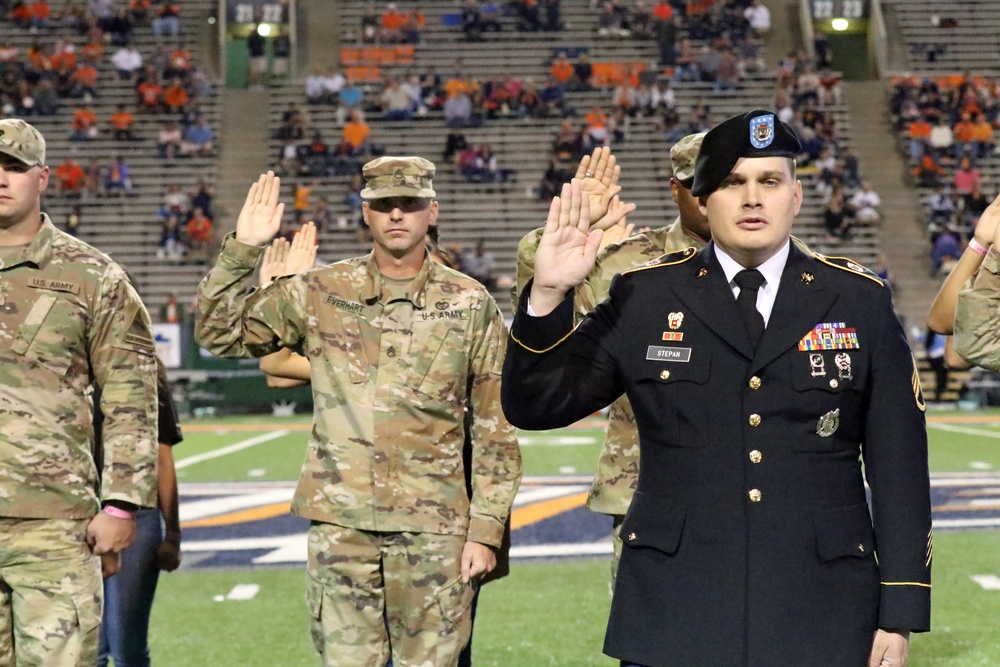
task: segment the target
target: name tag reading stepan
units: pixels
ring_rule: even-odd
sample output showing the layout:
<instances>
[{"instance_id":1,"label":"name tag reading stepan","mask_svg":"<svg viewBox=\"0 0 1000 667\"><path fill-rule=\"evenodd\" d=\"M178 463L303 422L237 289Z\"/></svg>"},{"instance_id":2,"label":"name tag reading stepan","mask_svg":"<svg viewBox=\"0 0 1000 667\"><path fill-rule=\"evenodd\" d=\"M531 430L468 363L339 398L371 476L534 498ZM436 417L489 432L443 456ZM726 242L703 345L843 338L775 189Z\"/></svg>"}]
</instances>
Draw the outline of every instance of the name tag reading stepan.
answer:
<instances>
[{"instance_id":1,"label":"name tag reading stepan","mask_svg":"<svg viewBox=\"0 0 1000 667\"><path fill-rule=\"evenodd\" d=\"M689 362L691 355L691 348L684 347L648 346L646 358L648 360L670 362Z\"/></svg>"}]
</instances>

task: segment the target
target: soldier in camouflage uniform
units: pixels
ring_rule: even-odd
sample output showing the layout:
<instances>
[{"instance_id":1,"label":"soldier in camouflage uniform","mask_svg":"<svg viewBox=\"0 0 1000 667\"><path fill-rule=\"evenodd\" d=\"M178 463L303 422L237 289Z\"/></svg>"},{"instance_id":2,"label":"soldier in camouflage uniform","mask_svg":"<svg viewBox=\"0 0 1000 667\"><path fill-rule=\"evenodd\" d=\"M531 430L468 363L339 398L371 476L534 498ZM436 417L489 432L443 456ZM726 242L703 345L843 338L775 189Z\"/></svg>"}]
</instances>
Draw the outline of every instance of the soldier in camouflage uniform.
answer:
<instances>
[{"instance_id":1,"label":"soldier in camouflage uniform","mask_svg":"<svg viewBox=\"0 0 1000 667\"><path fill-rule=\"evenodd\" d=\"M148 314L119 266L94 248L56 229L41 209L41 194L48 184L44 137L22 120L0 119L0 462L0 665L92 666L96 661L102 597L100 554L117 553L130 544L135 528L130 511L156 504L157 404L155 352ZM93 453L91 382L104 386L101 406L105 414L105 463L99 476Z\"/></svg>"},{"instance_id":2,"label":"soldier in camouflage uniform","mask_svg":"<svg viewBox=\"0 0 1000 667\"><path fill-rule=\"evenodd\" d=\"M954 347L956 352L969 362L993 371L1000 371L1000 195L984 211L976 227L976 232L960 262L956 272L969 261L973 267L981 261L973 283L958 293L954 319ZM973 274L971 270L954 280L955 287L964 282L967 275ZM940 293L933 307L937 309L942 298ZM966 256L973 258L967 261Z\"/></svg>"},{"instance_id":3,"label":"soldier in camouflage uniform","mask_svg":"<svg viewBox=\"0 0 1000 667\"><path fill-rule=\"evenodd\" d=\"M216 266L200 285L196 340L213 353L224 356L264 356L284 347L310 358L316 422L291 511L314 521L308 539L307 594L314 642L326 666L383 667L390 656L397 667L453 666L469 635L469 609L478 576L491 570L520 478L521 464L516 435L499 408L499 382L506 332L496 303L478 282L427 259L424 236L439 212L431 180L435 166L422 158L383 157L365 165L364 216L376 240L372 254L274 280L265 288L247 293L258 258L279 227L284 205L278 203L279 179L269 172L251 187L234 235L227 238ZM462 459L465 405L472 407L472 495L466 492Z\"/></svg>"},{"instance_id":4,"label":"soldier in camouflage uniform","mask_svg":"<svg viewBox=\"0 0 1000 667\"><path fill-rule=\"evenodd\" d=\"M680 213L671 225L632 236L604 247L594 268L575 293L575 310L579 321L607 296L611 281L616 274L670 252L678 251L691 246L701 248L710 238L707 220L699 211L698 202L690 193L695 163L704 133L685 136L673 146L670 153L672 166L671 191ZM619 534L620 526L630 503L638 480L639 440L633 413L627 398L623 396L611 404L608 427L600 455L597 472L587 503L590 510L613 516L614 527L612 535L614 554L611 565L612 584L615 577L622 546ZM591 195L592 207L596 202L595 195L603 194L613 183L609 169L615 171L612 155L606 150L596 154L586 163L582 162L577 175ZM534 255L543 230L537 229L525 236L519 244L516 287L514 302L516 308L519 293L533 275ZM604 210L600 209L591 219L604 217Z\"/></svg>"}]
</instances>

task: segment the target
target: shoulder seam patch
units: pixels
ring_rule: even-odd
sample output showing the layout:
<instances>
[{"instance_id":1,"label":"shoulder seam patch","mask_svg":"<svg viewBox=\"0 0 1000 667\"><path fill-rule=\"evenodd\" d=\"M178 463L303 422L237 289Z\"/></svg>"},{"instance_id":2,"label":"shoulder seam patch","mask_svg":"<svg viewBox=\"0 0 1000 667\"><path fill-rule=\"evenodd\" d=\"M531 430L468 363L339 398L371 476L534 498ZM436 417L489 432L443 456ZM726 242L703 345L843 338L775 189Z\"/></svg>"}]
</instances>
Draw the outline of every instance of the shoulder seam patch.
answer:
<instances>
[{"instance_id":1,"label":"shoulder seam patch","mask_svg":"<svg viewBox=\"0 0 1000 667\"><path fill-rule=\"evenodd\" d=\"M813 257L827 265L858 276L866 278L885 288L885 283L872 272L868 269L859 264L850 258L837 256L829 256L818 253L813 253ZM863 271L854 270L831 261L836 259L843 260L861 267Z\"/></svg>"},{"instance_id":2,"label":"shoulder seam patch","mask_svg":"<svg viewBox=\"0 0 1000 667\"><path fill-rule=\"evenodd\" d=\"M512 340L525 350L537 354L543 354L548 352L560 345L570 337L580 325L578 322L569 332L553 344L546 348L539 350L529 347L515 337L512 330L508 334Z\"/></svg>"},{"instance_id":3,"label":"shoulder seam patch","mask_svg":"<svg viewBox=\"0 0 1000 667\"><path fill-rule=\"evenodd\" d=\"M682 251L677 251L669 253L665 253L656 259L644 265L621 272L620 276L632 273L646 270L656 268L681 264L693 258L698 251L694 246L690 246ZM683 257L676 261L663 262L663 258L676 254L678 252L683 253Z\"/></svg>"}]
</instances>

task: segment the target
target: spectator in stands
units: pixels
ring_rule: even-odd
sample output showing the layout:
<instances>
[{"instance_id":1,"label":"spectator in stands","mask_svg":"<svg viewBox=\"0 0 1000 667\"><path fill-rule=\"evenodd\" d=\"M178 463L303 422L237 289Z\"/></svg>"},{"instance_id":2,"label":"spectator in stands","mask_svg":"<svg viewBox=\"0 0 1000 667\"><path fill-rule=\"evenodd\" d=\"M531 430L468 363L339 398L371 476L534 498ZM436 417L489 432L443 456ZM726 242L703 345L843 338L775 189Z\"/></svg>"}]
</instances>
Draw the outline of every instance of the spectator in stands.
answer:
<instances>
[{"instance_id":1,"label":"spectator in stands","mask_svg":"<svg viewBox=\"0 0 1000 667\"><path fill-rule=\"evenodd\" d=\"M77 68L73 74L73 87L71 97L81 97L89 100L98 97L97 88L97 84L99 73L93 62L87 60L81 66Z\"/></svg>"},{"instance_id":2,"label":"spectator in stands","mask_svg":"<svg viewBox=\"0 0 1000 667\"><path fill-rule=\"evenodd\" d=\"M589 114L585 117L585 121L587 128L587 133L594 144L601 144L607 142L608 138L607 127L607 117L600 105L594 107Z\"/></svg>"},{"instance_id":3,"label":"spectator in stands","mask_svg":"<svg viewBox=\"0 0 1000 667\"><path fill-rule=\"evenodd\" d=\"M128 9L132 22L137 25L145 26L151 24L152 12L152 5L150 0L129 0Z\"/></svg>"},{"instance_id":4,"label":"spectator in stands","mask_svg":"<svg viewBox=\"0 0 1000 667\"><path fill-rule=\"evenodd\" d=\"M181 112L191 99L180 78L174 78L163 92L163 101L168 111L175 113Z\"/></svg>"},{"instance_id":5,"label":"spectator in stands","mask_svg":"<svg viewBox=\"0 0 1000 667\"><path fill-rule=\"evenodd\" d=\"M35 112L39 115L44 116L50 116L58 113L59 103L59 97L51 81L46 79L41 79L35 88L34 93Z\"/></svg>"},{"instance_id":6,"label":"spectator in stands","mask_svg":"<svg viewBox=\"0 0 1000 667\"><path fill-rule=\"evenodd\" d=\"M212 207L215 195L214 189L206 183L204 179L200 178L190 198L192 208L200 208L207 218L214 221L214 215L212 211Z\"/></svg>"},{"instance_id":7,"label":"spectator in stands","mask_svg":"<svg viewBox=\"0 0 1000 667\"><path fill-rule=\"evenodd\" d=\"M443 160L445 164L456 164L456 158L459 153L469 145L461 128L457 127L452 127L449 131L446 141L443 156Z\"/></svg>"},{"instance_id":8,"label":"spectator in stands","mask_svg":"<svg viewBox=\"0 0 1000 667\"><path fill-rule=\"evenodd\" d=\"M184 247L181 240L181 232L178 215L171 213L164 220L161 227L161 234L160 247L157 252L158 259L166 258L172 261L176 262L182 259L184 251Z\"/></svg>"},{"instance_id":9,"label":"spectator in stands","mask_svg":"<svg viewBox=\"0 0 1000 667\"><path fill-rule=\"evenodd\" d=\"M766 35L770 30L771 26L771 17L768 8L758 0L752 0L744 12L744 16L757 36L762 37Z\"/></svg>"},{"instance_id":10,"label":"spectator in stands","mask_svg":"<svg viewBox=\"0 0 1000 667\"><path fill-rule=\"evenodd\" d=\"M516 16L515 26L518 31L525 32L536 32L541 30L542 24L540 11L536 0L511 0Z\"/></svg>"},{"instance_id":11,"label":"spectator in stands","mask_svg":"<svg viewBox=\"0 0 1000 667\"><path fill-rule=\"evenodd\" d=\"M178 153L182 142L182 132L176 122L171 120L164 123L158 132L157 141L157 151L160 158L166 159L175 157Z\"/></svg>"},{"instance_id":12,"label":"spectator in stands","mask_svg":"<svg viewBox=\"0 0 1000 667\"><path fill-rule=\"evenodd\" d=\"M418 9L414 8L407 15L402 27L403 41L408 44L416 44L420 42L421 35L426 25L426 18Z\"/></svg>"},{"instance_id":13,"label":"spectator in stands","mask_svg":"<svg viewBox=\"0 0 1000 667\"><path fill-rule=\"evenodd\" d=\"M869 181L866 180L861 182L861 188L855 192L850 201L851 208L853 209L855 218L861 223L866 224L877 224L880 218L879 208L881 204L881 200L878 194L873 190Z\"/></svg>"},{"instance_id":14,"label":"spectator in stands","mask_svg":"<svg viewBox=\"0 0 1000 667\"><path fill-rule=\"evenodd\" d=\"M384 119L390 121L407 121L411 119L414 110L412 97L409 92L401 87L398 80L394 77L390 77L387 81L380 97L381 108L384 115Z\"/></svg>"},{"instance_id":15,"label":"spectator in stands","mask_svg":"<svg viewBox=\"0 0 1000 667\"><path fill-rule=\"evenodd\" d=\"M119 104L115 113L111 115L110 122L112 129L112 136L117 141L134 141L136 138L133 132L133 128L135 119L132 113L128 111L125 104Z\"/></svg>"},{"instance_id":16,"label":"spectator in stands","mask_svg":"<svg viewBox=\"0 0 1000 667\"><path fill-rule=\"evenodd\" d=\"M559 52L556 58L553 62L550 68L550 74L555 80L563 84L568 84L574 73L573 65L567 60L565 52Z\"/></svg>"},{"instance_id":17,"label":"spectator in stands","mask_svg":"<svg viewBox=\"0 0 1000 667\"><path fill-rule=\"evenodd\" d=\"M465 35L466 41L477 41L481 40L483 31L482 18L482 12L477 0L465 0L460 13L461 21L461 28Z\"/></svg>"},{"instance_id":18,"label":"spectator in stands","mask_svg":"<svg viewBox=\"0 0 1000 667\"><path fill-rule=\"evenodd\" d=\"M283 146L279 149L279 163L284 173L288 175L298 175L302 169L302 161L299 147L294 138L289 137L284 140Z\"/></svg>"},{"instance_id":19,"label":"spectator in stands","mask_svg":"<svg viewBox=\"0 0 1000 667\"><path fill-rule=\"evenodd\" d=\"M549 32L561 31L564 27L561 17L561 0L540 0L540 9L539 13L542 18L542 30Z\"/></svg>"},{"instance_id":20,"label":"spectator in stands","mask_svg":"<svg viewBox=\"0 0 1000 667\"><path fill-rule=\"evenodd\" d=\"M543 115L547 117L564 117L573 113L572 108L567 106L566 101L565 89L563 85L553 78L549 77L544 85L538 92L541 101L543 106Z\"/></svg>"},{"instance_id":21,"label":"spectator in stands","mask_svg":"<svg viewBox=\"0 0 1000 667\"><path fill-rule=\"evenodd\" d=\"M97 158L91 158L84 169L85 173L84 188L86 193L93 193L99 195L102 193L103 178L103 170Z\"/></svg>"},{"instance_id":22,"label":"spectator in stands","mask_svg":"<svg viewBox=\"0 0 1000 667\"><path fill-rule=\"evenodd\" d=\"M665 67L672 68L676 62L677 37L682 25L680 16L667 19L663 19L655 18L654 29L654 37L657 44L659 56L659 64Z\"/></svg>"},{"instance_id":23,"label":"spectator in stands","mask_svg":"<svg viewBox=\"0 0 1000 667\"><path fill-rule=\"evenodd\" d=\"M474 251L470 253L466 253L462 259L462 268L463 272L481 283L488 289L495 289L495 281L493 274L495 261L491 253L486 252L485 247L485 241L481 238L476 246Z\"/></svg>"},{"instance_id":24,"label":"spectator in stands","mask_svg":"<svg viewBox=\"0 0 1000 667\"><path fill-rule=\"evenodd\" d=\"M282 114L282 124L278 131L278 138L285 139L285 138L302 139L306 137L310 124L309 119L304 110L297 104L293 102L289 104L285 111Z\"/></svg>"},{"instance_id":25,"label":"spectator in stands","mask_svg":"<svg viewBox=\"0 0 1000 667\"><path fill-rule=\"evenodd\" d=\"M55 170L56 195L69 195L77 197L81 196L85 183L85 174L82 166L71 156L67 156L64 160Z\"/></svg>"},{"instance_id":26,"label":"spectator in stands","mask_svg":"<svg viewBox=\"0 0 1000 667\"><path fill-rule=\"evenodd\" d=\"M840 104L842 97L841 77L835 73L831 72L829 68L824 67L820 71L819 79L820 85L820 104L826 107Z\"/></svg>"},{"instance_id":27,"label":"spectator in stands","mask_svg":"<svg viewBox=\"0 0 1000 667\"><path fill-rule=\"evenodd\" d=\"M151 113L157 113L163 110L163 90L156 76L155 72L150 71L153 68L148 68L146 73L137 86L137 93L140 110Z\"/></svg>"},{"instance_id":28,"label":"spectator in stands","mask_svg":"<svg viewBox=\"0 0 1000 667\"><path fill-rule=\"evenodd\" d=\"M391 2L387 6L381 15L380 20L380 26L379 39L382 43L393 44L399 43L403 41L403 35L402 30L406 20L406 15L399 11L396 4Z\"/></svg>"},{"instance_id":29,"label":"spectator in stands","mask_svg":"<svg viewBox=\"0 0 1000 667\"><path fill-rule=\"evenodd\" d=\"M380 24L380 18L377 16L373 7L367 6L360 20L361 37L361 41L365 43L373 43L379 40Z\"/></svg>"},{"instance_id":30,"label":"spectator in stands","mask_svg":"<svg viewBox=\"0 0 1000 667\"><path fill-rule=\"evenodd\" d=\"M574 91L589 91L592 87L593 68L586 53L580 53L577 58L573 66L573 76L567 84L567 90Z\"/></svg>"},{"instance_id":31,"label":"spectator in stands","mask_svg":"<svg viewBox=\"0 0 1000 667\"><path fill-rule=\"evenodd\" d=\"M573 178L574 172L572 160L561 160L554 156L550 158L548 167L543 175L539 188L539 199L546 202L551 201L554 196L560 192L563 184Z\"/></svg>"},{"instance_id":32,"label":"spectator in stands","mask_svg":"<svg viewBox=\"0 0 1000 667\"><path fill-rule=\"evenodd\" d=\"M942 116L928 134L927 142L930 147L935 159L939 160L952 155L954 142L953 131L946 118ZM921 118L911 123L910 127L911 147L910 145L911 157L916 154L922 157L923 150L915 154L915 147L913 144L913 138L914 126L919 126L922 132L923 126L930 126L927 122Z\"/></svg>"},{"instance_id":33,"label":"spectator in stands","mask_svg":"<svg viewBox=\"0 0 1000 667\"><path fill-rule=\"evenodd\" d=\"M97 137L98 132L96 115L92 108L89 104L85 104L76 110L72 123L71 130L69 137L70 141L88 141Z\"/></svg>"},{"instance_id":34,"label":"spectator in stands","mask_svg":"<svg viewBox=\"0 0 1000 667\"><path fill-rule=\"evenodd\" d=\"M970 194L976 187L980 186L980 172L973 166L969 157L962 157L953 176L953 187L955 191L962 195Z\"/></svg>"},{"instance_id":35,"label":"spectator in stands","mask_svg":"<svg viewBox=\"0 0 1000 667\"><path fill-rule=\"evenodd\" d=\"M977 160L991 155L995 151L996 147L993 132L993 127L982 112L977 116L972 129L972 141Z\"/></svg>"},{"instance_id":36,"label":"spectator in stands","mask_svg":"<svg viewBox=\"0 0 1000 667\"><path fill-rule=\"evenodd\" d=\"M122 156L114 156L109 167L105 170L104 177L104 190L105 194L114 194L119 196L124 193L130 193L133 187L131 169Z\"/></svg>"},{"instance_id":37,"label":"spectator in stands","mask_svg":"<svg viewBox=\"0 0 1000 667\"><path fill-rule=\"evenodd\" d=\"M932 194L928 198L928 205L930 216L929 227L929 231L933 234L939 233L944 228L952 227L955 221L956 207L954 200L950 195L944 192L941 184L934 185Z\"/></svg>"},{"instance_id":38,"label":"spectator in stands","mask_svg":"<svg viewBox=\"0 0 1000 667\"><path fill-rule=\"evenodd\" d=\"M722 52L721 58L717 66L715 82L713 88L713 92L718 93L725 91L738 90L741 77L740 73L739 64L734 52L729 49L727 49Z\"/></svg>"},{"instance_id":39,"label":"spectator in stands","mask_svg":"<svg viewBox=\"0 0 1000 667\"><path fill-rule=\"evenodd\" d=\"M365 187L365 183L361 172L356 170L352 174L343 198L343 202L348 208L350 216L350 224L355 227L358 242L367 242L370 238L370 232L363 219L363 200L360 194Z\"/></svg>"},{"instance_id":40,"label":"spectator in stands","mask_svg":"<svg viewBox=\"0 0 1000 667\"><path fill-rule=\"evenodd\" d=\"M332 104L337 102L338 96L347 83L344 75L334 67L331 66L326 72L323 81L323 88L324 92L327 97L327 102Z\"/></svg>"},{"instance_id":41,"label":"spectator in stands","mask_svg":"<svg viewBox=\"0 0 1000 667\"><path fill-rule=\"evenodd\" d=\"M675 84L682 81L691 81L696 82L702 80L702 75L698 59L688 38L681 40L678 52L675 57L675 66L672 80Z\"/></svg>"},{"instance_id":42,"label":"spectator in stands","mask_svg":"<svg viewBox=\"0 0 1000 667\"><path fill-rule=\"evenodd\" d=\"M318 103L327 103L330 101L327 93L324 88L324 84L325 76L322 68L318 67L313 69L311 73L305 78L305 93L307 102L315 104Z\"/></svg>"},{"instance_id":43,"label":"spectator in stands","mask_svg":"<svg viewBox=\"0 0 1000 667\"><path fill-rule=\"evenodd\" d=\"M127 44L116 51L112 56L111 61L115 68L121 80L131 80L134 74L143 67L142 55L134 48Z\"/></svg>"},{"instance_id":44,"label":"spectator in stands","mask_svg":"<svg viewBox=\"0 0 1000 667\"><path fill-rule=\"evenodd\" d=\"M973 229L992 200L984 195L980 188L979 183L976 183L969 194L964 197L964 209L965 221L968 226Z\"/></svg>"},{"instance_id":45,"label":"spectator in stands","mask_svg":"<svg viewBox=\"0 0 1000 667\"><path fill-rule=\"evenodd\" d=\"M130 14L126 8L120 8L112 18L105 23L104 28L105 32L110 38L111 44L119 47L124 46L130 43L133 32L133 26Z\"/></svg>"},{"instance_id":46,"label":"spectator in stands","mask_svg":"<svg viewBox=\"0 0 1000 667\"><path fill-rule=\"evenodd\" d=\"M180 149L180 154L187 157L196 156L207 157L213 155L215 136L214 131L208 124L205 118L201 117L194 124L187 127L183 133L183 138Z\"/></svg>"},{"instance_id":47,"label":"spectator in stands","mask_svg":"<svg viewBox=\"0 0 1000 667\"><path fill-rule=\"evenodd\" d=\"M205 250L212 243L212 232L213 226L211 221L200 208L194 208L186 223L185 228L189 245L193 250Z\"/></svg>"},{"instance_id":48,"label":"spectator in stands","mask_svg":"<svg viewBox=\"0 0 1000 667\"><path fill-rule=\"evenodd\" d=\"M443 108L445 122L448 127L463 127L471 124L472 116L472 102L470 97L467 93L459 91L449 96L445 102Z\"/></svg>"},{"instance_id":49,"label":"spectator in stands","mask_svg":"<svg viewBox=\"0 0 1000 667\"><path fill-rule=\"evenodd\" d=\"M262 78L267 68L266 45L266 40L264 36L260 34L258 25L248 34L246 42L248 57L248 71L247 80L250 87L254 89L260 88L262 84Z\"/></svg>"},{"instance_id":50,"label":"spectator in stands","mask_svg":"<svg viewBox=\"0 0 1000 667\"><path fill-rule=\"evenodd\" d=\"M328 144L324 139L321 132L317 130L313 134L312 138L308 144L304 147L298 148L306 169L309 173L318 174L322 174L327 172L329 165L330 153Z\"/></svg>"},{"instance_id":51,"label":"spectator in stands","mask_svg":"<svg viewBox=\"0 0 1000 667\"><path fill-rule=\"evenodd\" d=\"M622 37L629 36L630 32L624 27L622 14L617 8L614 2L606 1L603 5L597 24L598 28L597 32L599 37Z\"/></svg>"},{"instance_id":52,"label":"spectator in stands","mask_svg":"<svg viewBox=\"0 0 1000 667\"><path fill-rule=\"evenodd\" d=\"M179 219L183 216L185 220L191 208L191 201L189 195L182 190L180 185L176 184L171 184L162 199L162 207L157 217L164 218L171 214L176 215Z\"/></svg>"},{"instance_id":53,"label":"spectator in stands","mask_svg":"<svg viewBox=\"0 0 1000 667\"><path fill-rule=\"evenodd\" d=\"M923 153L918 164L914 169L914 173L919 187L933 187L939 185L945 175L945 171L935 157L933 151L926 149Z\"/></svg>"},{"instance_id":54,"label":"spectator in stands","mask_svg":"<svg viewBox=\"0 0 1000 667\"><path fill-rule=\"evenodd\" d=\"M933 242L931 252L931 277L937 276L943 271L950 271L951 265L958 260L962 253L959 240L956 232L951 228L945 228L937 237Z\"/></svg>"},{"instance_id":55,"label":"spectator in stands","mask_svg":"<svg viewBox=\"0 0 1000 667\"><path fill-rule=\"evenodd\" d=\"M852 219L850 208L845 206L841 191L836 191L829 199L823 212L823 222L827 235L827 242L841 241L849 239Z\"/></svg>"},{"instance_id":56,"label":"spectator in stands","mask_svg":"<svg viewBox=\"0 0 1000 667\"><path fill-rule=\"evenodd\" d=\"M152 22L153 33L158 37L167 35L176 36L180 34L180 9L179 5L171 0L166 0L158 9L155 17Z\"/></svg>"},{"instance_id":57,"label":"spectator in stands","mask_svg":"<svg viewBox=\"0 0 1000 667\"><path fill-rule=\"evenodd\" d=\"M272 55L272 74L278 78L285 78L289 71L289 63L291 55L291 40L289 35L285 32L280 32L271 39Z\"/></svg>"},{"instance_id":58,"label":"spectator in stands","mask_svg":"<svg viewBox=\"0 0 1000 667\"><path fill-rule=\"evenodd\" d=\"M975 126L972 120L971 113L966 111L961 114L961 118L953 127L953 132L955 151L955 159L959 160L966 156L969 160L973 165L977 157L974 134L975 130Z\"/></svg>"},{"instance_id":59,"label":"spectator in stands","mask_svg":"<svg viewBox=\"0 0 1000 667\"><path fill-rule=\"evenodd\" d=\"M348 122L344 126L342 132L340 146L338 150L338 155L358 157L368 152L369 140L371 132L371 128L363 119L359 111L353 111Z\"/></svg>"},{"instance_id":60,"label":"spectator in stands","mask_svg":"<svg viewBox=\"0 0 1000 667\"><path fill-rule=\"evenodd\" d=\"M303 183L299 182L294 184L294 201L293 205L294 221L297 226L303 224L303 220L310 207L310 197L316 186L314 182L308 183Z\"/></svg>"},{"instance_id":61,"label":"spectator in stands","mask_svg":"<svg viewBox=\"0 0 1000 667\"><path fill-rule=\"evenodd\" d=\"M77 237L79 236L79 228L82 221L82 205L76 202L70 209L67 215L64 230L71 235Z\"/></svg>"}]
</instances>

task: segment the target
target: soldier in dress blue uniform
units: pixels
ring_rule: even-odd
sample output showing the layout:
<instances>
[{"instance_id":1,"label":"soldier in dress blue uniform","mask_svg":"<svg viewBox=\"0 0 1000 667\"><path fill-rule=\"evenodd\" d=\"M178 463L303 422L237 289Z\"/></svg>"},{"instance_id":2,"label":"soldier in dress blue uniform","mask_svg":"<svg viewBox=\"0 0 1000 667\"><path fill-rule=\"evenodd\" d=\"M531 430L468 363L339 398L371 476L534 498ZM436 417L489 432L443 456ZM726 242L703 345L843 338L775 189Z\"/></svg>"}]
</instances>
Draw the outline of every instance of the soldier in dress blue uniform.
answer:
<instances>
[{"instance_id":1,"label":"soldier in dress blue uniform","mask_svg":"<svg viewBox=\"0 0 1000 667\"><path fill-rule=\"evenodd\" d=\"M640 481L621 530L624 546L603 651L627 665L658 667L772 667L785 664L848 667L906 665L909 633L930 630L931 526L924 404L910 349L891 305L889 289L872 273L847 259L805 254L788 241L803 196L793 163L800 146L791 129L766 111L755 111L725 120L706 135L698 157L692 191L709 220L713 241L704 249L672 253L616 277L607 300L574 330L572 293L593 265L601 232L588 233L588 199L574 181L553 202L537 254L535 278L522 297L511 333L503 375L503 406L509 421L524 429L548 429L570 425L626 393L635 411L641 444ZM865 478L871 488L871 507L866 503Z\"/></svg>"}]
</instances>

